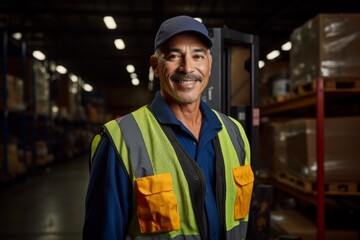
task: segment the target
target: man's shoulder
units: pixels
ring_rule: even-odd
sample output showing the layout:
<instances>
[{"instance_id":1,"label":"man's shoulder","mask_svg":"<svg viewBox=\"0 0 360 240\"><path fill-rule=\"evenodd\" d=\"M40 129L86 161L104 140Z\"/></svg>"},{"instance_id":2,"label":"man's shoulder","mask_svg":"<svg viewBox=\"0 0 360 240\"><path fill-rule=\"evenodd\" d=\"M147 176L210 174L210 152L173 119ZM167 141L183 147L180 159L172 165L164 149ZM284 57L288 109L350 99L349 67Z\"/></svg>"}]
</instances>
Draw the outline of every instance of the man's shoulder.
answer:
<instances>
[{"instance_id":1,"label":"man's shoulder","mask_svg":"<svg viewBox=\"0 0 360 240\"><path fill-rule=\"evenodd\" d=\"M119 124L121 124L119 123L125 119L131 118L132 117L136 114L137 114L141 112L148 111L147 106L144 106L139 108L138 109L131 112L127 113L126 114L110 120L104 124L102 125L104 126L108 126L115 123L115 122Z\"/></svg>"}]
</instances>

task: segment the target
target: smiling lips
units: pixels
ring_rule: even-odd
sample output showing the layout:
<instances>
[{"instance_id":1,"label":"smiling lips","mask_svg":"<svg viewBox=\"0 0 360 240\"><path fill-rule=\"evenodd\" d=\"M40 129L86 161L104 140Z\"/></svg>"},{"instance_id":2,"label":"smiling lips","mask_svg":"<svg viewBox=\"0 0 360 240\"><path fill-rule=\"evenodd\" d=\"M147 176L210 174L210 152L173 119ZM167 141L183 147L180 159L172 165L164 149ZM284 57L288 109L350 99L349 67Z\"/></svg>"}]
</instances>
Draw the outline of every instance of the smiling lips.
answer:
<instances>
[{"instance_id":1,"label":"smiling lips","mask_svg":"<svg viewBox=\"0 0 360 240\"><path fill-rule=\"evenodd\" d=\"M197 80L174 80L177 82L183 84L192 84Z\"/></svg>"},{"instance_id":2,"label":"smiling lips","mask_svg":"<svg viewBox=\"0 0 360 240\"><path fill-rule=\"evenodd\" d=\"M177 82L181 84L192 84L196 82L197 81L202 82L202 80L203 80L201 76L194 74L188 74L178 73L173 75L172 75L170 79L175 82Z\"/></svg>"}]
</instances>

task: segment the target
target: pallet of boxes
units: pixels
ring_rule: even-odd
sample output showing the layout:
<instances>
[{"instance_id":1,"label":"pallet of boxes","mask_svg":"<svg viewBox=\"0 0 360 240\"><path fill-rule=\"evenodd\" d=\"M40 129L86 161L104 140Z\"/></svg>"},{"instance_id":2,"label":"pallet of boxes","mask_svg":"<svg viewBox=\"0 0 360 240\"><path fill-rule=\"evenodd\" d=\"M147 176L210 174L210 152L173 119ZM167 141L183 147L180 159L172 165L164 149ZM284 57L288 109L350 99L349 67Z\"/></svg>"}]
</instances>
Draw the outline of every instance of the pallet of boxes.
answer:
<instances>
[{"instance_id":1,"label":"pallet of boxes","mask_svg":"<svg viewBox=\"0 0 360 240\"><path fill-rule=\"evenodd\" d=\"M351 102L342 102L344 108L331 109L331 104L336 105L336 100L325 106L324 131L324 157L325 195L360 196L360 116L359 112L360 80L360 14L320 14L293 31L291 35L292 48L290 52L290 89L291 93L300 97L309 94L315 94L317 81L321 77L324 81L324 93L331 92L354 95ZM316 193L317 162L316 118L298 118L281 122L269 123L267 127L269 144L266 148L271 156L274 177L280 182L305 193ZM316 225L309 223L308 231L304 230L306 224L294 223L292 227L289 221L277 222L288 233L302 236L302 239L316 239ZM352 231L332 232L327 230L325 239L358 239L358 233ZM325 115L330 112L330 116Z\"/></svg>"}]
</instances>

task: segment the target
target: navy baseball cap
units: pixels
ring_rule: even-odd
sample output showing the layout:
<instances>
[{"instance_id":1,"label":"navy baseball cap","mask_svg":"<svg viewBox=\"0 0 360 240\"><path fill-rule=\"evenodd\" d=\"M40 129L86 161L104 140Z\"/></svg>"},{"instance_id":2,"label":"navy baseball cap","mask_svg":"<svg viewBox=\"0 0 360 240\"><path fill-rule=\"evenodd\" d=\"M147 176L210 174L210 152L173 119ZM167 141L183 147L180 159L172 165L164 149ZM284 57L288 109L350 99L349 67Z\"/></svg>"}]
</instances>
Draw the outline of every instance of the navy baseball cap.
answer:
<instances>
[{"instance_id":1,"label":"navy baseball cap","mask_svg":"<svg viewBox=\"0 0 360 240\"><path fill-rule=\"evenodd\" d=\"M189 16L179 16L168 19L161 24L155 38L154 47L155 45L155 50L161 45L174 36L181 33L186 32L193 32L199 35L203 40L206 45L211 49L212 42L208 34L208 31L204 24L200 22Z\"/></svg>"}]
</instances>

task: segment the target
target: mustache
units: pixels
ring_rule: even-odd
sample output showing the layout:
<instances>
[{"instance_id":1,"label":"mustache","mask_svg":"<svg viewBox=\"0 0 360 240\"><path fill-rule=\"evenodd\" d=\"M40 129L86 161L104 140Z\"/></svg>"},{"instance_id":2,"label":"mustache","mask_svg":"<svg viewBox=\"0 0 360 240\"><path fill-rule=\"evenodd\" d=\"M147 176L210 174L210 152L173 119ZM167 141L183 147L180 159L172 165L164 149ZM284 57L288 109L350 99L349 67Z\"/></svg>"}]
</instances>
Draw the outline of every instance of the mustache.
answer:
<instances>
[{"instance_id":1,"label":"mustache","mask_svg":"<svg viewBox=\"0 0 360 240\"><path fill-rule=\"evenodd\" d=\"M193 80L202 82L203 81L203 77L199 75L195 74L187 73L177 73L173 75L169 78L173 81L180 81L185 79L189 80Z\"/></svg>"}]
</instances>

